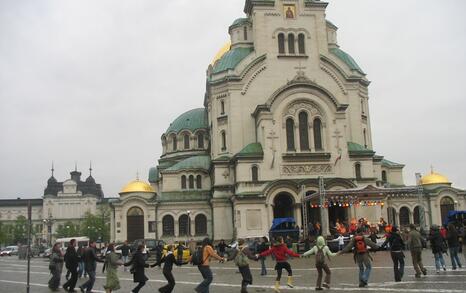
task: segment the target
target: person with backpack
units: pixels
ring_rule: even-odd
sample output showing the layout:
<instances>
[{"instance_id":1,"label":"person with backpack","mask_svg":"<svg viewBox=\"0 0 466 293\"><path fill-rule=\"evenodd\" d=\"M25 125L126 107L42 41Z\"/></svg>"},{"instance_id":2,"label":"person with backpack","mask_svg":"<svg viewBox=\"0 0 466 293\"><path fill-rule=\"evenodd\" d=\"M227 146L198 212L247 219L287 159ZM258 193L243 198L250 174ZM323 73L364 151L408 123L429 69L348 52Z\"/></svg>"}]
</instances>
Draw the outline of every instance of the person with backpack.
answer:
<instances>
[{"instance_id":1,"label":"person with backpack","mask_svg":"<svg viewBox=\"0 0 466 293\"><path fill-rule=\"evenodd\" d=\"M458 232L454 224L453 223L449 223L448 225L447 238L450 255L453 270L457 270L457 267L462 268L462 265L458 256L459 248L460 245Z\"/></svg>"},{"instance_id":2,"label":"person with backpack","mask_svg":"<svg viewBox=\"0 0 466 293\"><path fill-rule=\"evenodd\" d=\"M389 235L381 246L384 249L388 243L390 244L391 256L394 266L394 274L395 282L400 282L404 274L404 267L405 265L404 260L405 256L403 252L405 245L403 240L401 236L398 231L398 228L394 225Z\"/></svg>"},{"instance_id":3,"label":"person with backpack","mask_svg":"<svg viewBox=\"0 0 466 293\"><path fill-rule=\"evenodd\" d=\"M265 236L263 236L261 242L258 247L258 252L259 254L269 249L270 247L269 243L268 242L268 238ZM265 257L260 257L261 267L261 276L267 275L267 271L265 263Z\"/></svg>"},{"instance_id":4,"label":"person with backpack","mask_svg":"<svg viewBox=\"0 0 466 293\"><path fill-rule=\"evenodd\" d=\"M445 239L441 234L438 226L434 224L434 225L431 226L430 236L428 238L430 242L431 246L432 252L434 255L436 269L436 273L439 275L440 271L441 266L445 272L446 271L446 267L445 262L443 257L443 253L446 253L446 244Z\"/></svg>"},{"instance_id":5,"label":"person with backpack","mask_svg":"<svg viewBox=\"0 0 466 293\"><path fill-rule=\"evenodd\" d=\"M322 286L328 289L330 288L330 284L331 272L326 262L326 256L330 261L330 256L336 256L338 253L332 253L327 245L326 245L324 237L320 236L317 239L316 244L313 248L303 254L302 257L304 257L315 254L315 266L317 270L318 274L316 284L315 291L323 290ZM326 274L325 279L323 285L322 282L323 270Z\"/></svg>"},{"instance_id":6,"label":"person with backpack","mask_svg":"<svg viewBox=\"0 0 466 293\"><path fill-rule=\"evenodd\" d=\"M97 262L101 262L103 263L104 261L97 257L96 252L96 242L94 241L90 241L89 246L86 250L84 256L86 273L88 274L89 278L85 283L81 284L79 288L82 293L87 292L92 292L92 289L94 285L96 278L96 274Z\"/></svg>"},{"instance_id":7,"label":"person with backpack","mask_svg":"<svg viewBox=\"0 0 466 293\"><path fill-rule=\"evenodd\" d=\"M80 259L77 252L75 248L76 244L76 239L71 239L68 245L66 252L64 256L65 264L67 270L71 272L71 277L63 286L64 289L68 292L74 292L74 289L76 285L78 277L78 267Z\"/></svg>"},{"instance_id":8,"label":"person with backpack","mask_svg":"<svg viewBox=\"0 0 466 293\"><path fill-rule=\"evenodd\" d=\"M249 259L257 261L259 258L254 255L246 244L244 239L238 239L238 247L234 250L232 254L228 259L228 261L234 260L235 265L237 266L242 276L241 293L247 293L247 286L252 284L253 280L249 265Z\"/></svg>"},{"instance_id":9,"label":"person with backpack","mask_svg":"<svg viewBox=\"0 0 466 293\"><path fill-rule=\"evenodd\" d=\"M276 263L275 270L277 271L277 275L275 284L274 288L275 292L280 292L280 282L283 269L287 271L288 275L287 286L293 289L292 278L292 269L289 263L287 262L288 256L295 257L300 257L300 255L287 248L287 247L282 236L279 236L276 243L269 249L259 254L260 257L264 257L270 255L275 256Z\"/></svg>"},{"instance_id":10,"label":"person with backpack","mask_svg":"<svg viewBox=\"0 0 466 293\"><path fill-rule=\"evenodd\" d=\"M415 270L415 278L420 278L422 273L423 275L427 275L427 271L423 265L422 260L422 250L424 246L424 240L421 234L416 230L416 226L414 224L410 224L410 231L408 235L408 244L411 254L412 258L413 266Z\"/></svg>"},{"instance_id":11,"label":"person with backpack","mask_svg":"<svg viewBox=\"0 0 466 293\"><path fill-rule=\"evenodd\" d=\"M367 286L371 270L371 262L372 258L369 254L368 246L374 249L378 249L379 246L364 236L361 228L356 229L356 235L352 238L348 244L342 251L338 252L338 254L344 253L353 250L355 263L357 263L359 268L359 287L362 288Z\"/></svg>"},{"instance_id":12,"label":"person with backpack","mask_svg":"<svg viewBox=\"0 0 466 293\"><path fill-rule=\"evenodd\" d=\"M202 242L202 246L196 250L191 259L192 265L197 265L200 272L203 278L203 280L195 289L196 292L201 293L208 293L210 284L213 280L213 276L210 267L210 261L212 257L220 261L221 262L225 262L225 258L218 255L213 249L211 240L209 238L205 238Z\"/></svg>"},{"instance_id":13,"label":"person with backpack","mask_svg":"<svg viewBox=\"0 0 466 293\"><path fill-rule=\"evenodd\" d=\"M146 264L146 259L143 253L145 247L144 243L137 246L137 251L133 255L130 261L124 264L124 266L128 266L132 265L130 271L133 275L133 282L139 284L130 292L137 293L141 290L140 289L147 283L148 279L145 275L145 268L149 267L149 264Z\"/></svg>"},{"instance_id":14,"label":"person with backpack","mask_svg":"<svg viewBox=\"0 0 466 293\"><path fill-rule=\"evenodd\" d=\"M180 266L182 265L182 258L180 261L179 257L175 258L174 253L174 246L172 245L168 245L167 248L167 254L163 256L160 260L160 263L164 263L163 270L162 272L168 283L168 284L164 286L159 288L158 291L162 293L171 293L173 290L175 286L175 280L173 274L172 275L173 264ZM157 262L150 266L153 267L161 265ZM181 245L180 243L178 247Z\"/></svg>"},{"instance_id":15,"label":"person with backpack","mask_svg":"<svg viewBox=\"0 0 466 293\"><path fill-rule=\"evenodd\" d=\"M50 272L52 275L51 279L48 282L48 287L53 291L59 291L59 288L60 282L63 266L64 261L64 257L62 252L60 243L55 243L52 249L52 253L50 257L49 268Z\"/></svg>"}]
</instances>

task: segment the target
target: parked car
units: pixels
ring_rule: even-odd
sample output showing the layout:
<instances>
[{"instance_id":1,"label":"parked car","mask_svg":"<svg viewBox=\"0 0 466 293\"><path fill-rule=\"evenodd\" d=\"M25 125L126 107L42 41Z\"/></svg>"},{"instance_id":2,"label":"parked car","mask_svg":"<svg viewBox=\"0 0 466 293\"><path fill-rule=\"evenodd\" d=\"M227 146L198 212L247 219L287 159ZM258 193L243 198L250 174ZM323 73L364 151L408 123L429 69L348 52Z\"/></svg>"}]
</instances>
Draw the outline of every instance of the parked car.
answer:
<instances>
[{"instance_id":1,"label":"parked car","mask_svg":"<svg viewBox=\"0 0 466 293\"><path fill-rule=\"evenodd\" d=\"M42 255L44 258L50 258L50 257L52 253L52 248L47 248L49 249L46 249Z\"/></svg>"},{"instance_id":2,"label":"parked car","mask_svg":"<svg viewBox=\"0 0 466 293\"><path fill-rule=\"evenodd\" d=\"M0 252L0 256L10 256L17 255L18 253L18 246L7 246L5 249Z\"/></svg>"},{"instance_id":3,"label":"parked car","mask_svg":"<svg viewBox=\"0 0 466 293\"><path fill-rule=\"evenodd\" d=\"M138 239L133 242L130 247L131 247L131 252L134 253L137 249L137 248L140 244L144 244L145 248L143 252L144 254L148 254L149 256L155 253L153 253L158 245L159 245L164 248L165 244L166 243L162 240L150 239Z\"/></svg>"},{"instance_id":4,"label":"parked car","mask_svg":"<svg viewBox=\"0 0 466 293\"><path fill-rule=\"evenodd\" d=\"M189 248L185 247L183 250L182 261L185 263L187 263L189 260L191 254ZM175 245L174 247L174 251L173 253L176 259L178 256L178 245ZM168 252L168 245L164 245L163 250L163 254L161 255L166 255Z\"/></svg>"}]
</instances>

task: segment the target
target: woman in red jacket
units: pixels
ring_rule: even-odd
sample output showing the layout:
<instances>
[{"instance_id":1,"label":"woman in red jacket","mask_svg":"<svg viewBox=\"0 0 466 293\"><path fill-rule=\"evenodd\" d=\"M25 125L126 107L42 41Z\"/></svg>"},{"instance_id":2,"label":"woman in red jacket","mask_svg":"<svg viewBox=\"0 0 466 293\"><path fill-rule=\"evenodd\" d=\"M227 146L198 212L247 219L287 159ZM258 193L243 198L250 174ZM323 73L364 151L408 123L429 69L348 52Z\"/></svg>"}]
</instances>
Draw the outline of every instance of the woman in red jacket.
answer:
<instances>
[{"instance_id":1,"label":"woman in red jacket","mask_svg":"<svg viewBox=\"0 0 466 293\"><path fill-rule=\"evenodd\" d=\"M277 272L277 276L274 289L276 292L280 292L279 287L280 289L280 281L283 268L287 271L288 275L288 279L287 284L290 288L293 288L292 281L292 270L290 265L287 261L288 256L296 257L300 257L300 255L287 248L287 247L284 243L283 237L279 236L276 243L269 249L259 254L259 256L262 257L273 254L277 263L276 264L275 269Z\"/></svg>"}]
</instances>

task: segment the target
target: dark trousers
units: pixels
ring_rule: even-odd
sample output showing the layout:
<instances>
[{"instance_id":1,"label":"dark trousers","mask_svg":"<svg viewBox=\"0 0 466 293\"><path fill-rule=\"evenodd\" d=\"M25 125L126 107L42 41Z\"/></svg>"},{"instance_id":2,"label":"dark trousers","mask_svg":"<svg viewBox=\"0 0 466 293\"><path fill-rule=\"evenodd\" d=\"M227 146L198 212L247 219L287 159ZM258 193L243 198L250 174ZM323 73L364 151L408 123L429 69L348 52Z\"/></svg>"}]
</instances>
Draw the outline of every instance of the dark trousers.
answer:
<instances>
[{"instance_id":1,"label":"dark trousers","mask_svg":"<svg viewBox=\"0 0 466 293\"><path fill-rule=\"evenodd\" d=\"M87 273L89 277L88 281L87 281L80 286L81 288L86 289L86 292L91 292L95 282L96 276L96 271L88 270L87 269Z\"/></svg>"},{"instance_id":2,"label":"dark trousers","mask_svg":"<svg viewBox=\"0 0 466 293\"><path fill-rule=\"evenodd\" d=\"M252 284L252 277L251 272L249 266L245 266L243 267L238 267L240 272L242 276L241 291L241 293L247 293L247 286L251 284Z\"/></svg>"},{"instance_id":3,"label":"dark trousers","mask_svg":"<svg viewBox=\"0 0 466 293\"><path fill-rule=\"evenodd\" d=\"M62 273L61 269L56 268L52 270L51 271L52 276L48 283L48 287L53 290L58 289L59 285L60 285L61 273Z\"/></svg>"},{"instance_id":4,"label":"dark trousers","mask_svg":"<svg viewBox=\"0 0 466 293\"><path fill-rule=\"evenodd\" d=\"M158 289L160 290L157 291L164 293L171 293L173 290L175 286L175 280L173 276L172 271L163 271L163 274L168 282L168 284Z\"/></svg>"},{"instance_id":5,"label":"dark trousers","mask_svg":"<svg viewBox=\"0 0 466 293\"><path fill-rule=\"evenodd\" d=\"M325 263L321 264L316 264L316 268L318 273L318 275L316 283L316 288L320 288L321 286L321 285L323 273L324 270L326 275L324 281L326 284L330 284L331 272L327 264Z\"/></svg>"},{"instance_id":6,"label":"dark trousers","mask_svg":"<svg viewBox=\"0 0 466 293\"><path fill-rule=\"evenodd\" d=\"M402 251L392 251L391 253L391 257L393 262L394 268L394 273L395 281L401 281L402 278L404 274L404 265L405 265L404 261L404 257L405 257Z\"/></svg>"},{"instance_id":7,"label":"dark trousers","mask_svg":"<svg viewBox=\"0 0 466 293\"><path fill-rule=\"evenodd\" d=\"M426 270L423 265L422 260L422 248L412 248L411 250L411 254L412 258L413 266L415 270L417 276L420 276L422 271L422 273L426 271Z\"/></svg>"},{"instance_id":8,"label":"dark trousers","mask_svg":"<svg viewBox=\"0 0 466 293\"><path fill-rule=\"evenodd\" d=\"M77 268L75 269L70 270L71 274L71 278L62 286L69 291L73 291L75 288L77 281L78 277L78 273Z\"/></svg>"},{"instance_id":9,"label":"dark trousers","mask_svg":"<svg viewBox=\"0 0 466 293\"><path fill-rule=\"evenodd\" d=\"M195 289L196 292L201 293L209 293L209 287L212 281L213 281L213 277L212 272L209 266L205 266L200 265L198 268L203 278L203 280Z\"/></svg>"},{"instance_id":10,"label":"dark trousers","mask_svg":"<svg viewBox=\"0 0 466 293\"><path fill-rule=\"evenodd\" d=\"M292 270L290 264L287 262L277 262L276 267L275 265L275 269L277 272L277 276L276 281L280 281L281 280L282 270L284 269L287 271L288 275L288 276L292 276Z\"/></svg>"},{"instance_id":11,"label":"dark trousers","mask_svg":"<svg viewBox=\"0 0 466 293\"><path fill-rule=\"evenodd\" d=\"M138 293L140 289L144 286L146 282L139 282L137 286L131 291L134 293Z\"/></svg>"}]
</instances>

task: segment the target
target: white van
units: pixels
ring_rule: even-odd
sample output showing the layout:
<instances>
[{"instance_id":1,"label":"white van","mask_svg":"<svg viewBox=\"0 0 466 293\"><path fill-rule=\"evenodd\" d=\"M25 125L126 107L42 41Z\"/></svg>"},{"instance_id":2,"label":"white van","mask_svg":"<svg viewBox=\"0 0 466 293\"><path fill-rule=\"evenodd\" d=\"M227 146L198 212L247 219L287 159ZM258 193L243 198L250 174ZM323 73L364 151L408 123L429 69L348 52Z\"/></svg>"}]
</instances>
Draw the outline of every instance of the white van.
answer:
<instances>
[{"instance_id":1,"label":"white van","mask_svg":"<svg viewBox=\"0 0 466 293\"><path fill-rule=\"evenodd\" d=\"M69 243L72 239L76 239L76 250L80 245L84 247L90 246L89 245L89 241L90 241L88 237L84 237L84 236L82 237L74 237L62 238L56 239L55 243L60 243L63 250L67 250L66 249Z\"/></svg>"}]
</instances>

